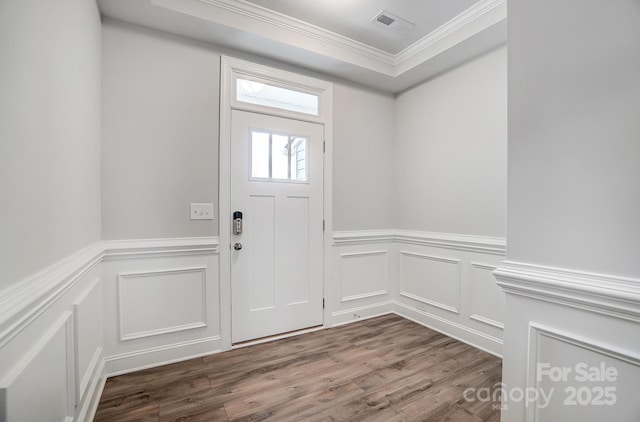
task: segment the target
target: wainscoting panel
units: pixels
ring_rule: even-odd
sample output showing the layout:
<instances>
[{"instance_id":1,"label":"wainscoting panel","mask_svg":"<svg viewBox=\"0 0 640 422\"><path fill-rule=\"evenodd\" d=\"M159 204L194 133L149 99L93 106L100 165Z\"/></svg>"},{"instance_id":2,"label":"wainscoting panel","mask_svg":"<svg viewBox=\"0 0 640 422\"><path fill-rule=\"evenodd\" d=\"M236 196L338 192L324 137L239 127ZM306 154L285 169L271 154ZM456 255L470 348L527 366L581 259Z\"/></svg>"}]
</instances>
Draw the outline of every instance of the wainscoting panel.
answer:
<instances>
[{"instance_id":1,"label":"wainscoting panel","mask_svg":"<svg viewBox=\"0 0 640 422\"><path fill-rule=\"evenodd\" d=\"M504 306L504 295L495 282L492 273L505 254L505 240L500 238L395 230L372 230L367 231L335 232L333 236L333 272L328 290L331 321L329 325L336 325L386 313L393 312L499 356L502 352L502 330ZM383 274L387 274L388 279L384 282Z\"/></svg>"},{"instance_id":2,"label":"wainscoting panel","mask_svg":"<svg viewBox=\"0 0 640 422\"><path fill-rule=\"evenodd\" d=\"M530 324L530 359L527 377L529 381L528 387L544 392L548 399L539 401L540 406L528 406L528 421L567 420L596 420L601 421L610 420L615 410L615 421L636 421L640 412L640 404L637 399L637 385L640 378L640 359L626 351L614 350L591 339L581 339L567 333L560 333L546 327Z\"/></svg>"},{"instance_id":3,"label":"wainscoting panel","mask_svg":"<svg viewBox=\"0 0 640 422\"><path fill-rule=\"evenodd\" d=\"M344 253L340 254L340 282L341 302L346 302L371 297L386 295L388 292L389 250L382 250L380 251L375 251L351 253Z\"/></svg>"},{"instance_id":4,"label":"wainscoting panel","mask_svg":"<svg viewBox=\"0 0 640 422\"><path fill-rule=\"evenodd\" d=\"M496 265L474 262L470 262L470 269L471 273L470 280L470 293L471 297L470 310L470 318L487 325L503 329L505 301L504 294L496 282L496 280L492 273L496 269Z\"/></svg>"},{"instance_id":5,"label":"wainscoting panel","mask_svg":"<svg viewBox=\"0 0 640 422\"><path fill-rule=\"evenodd\" d=\"M73 420L75 399L74 392L73 345L72 341L73 333L72 312L65 312L49 329L36 345L24 354L21 360L15 363L10 374L0 381L0 392L3 414L0 419L4 421L54 421L58 422L69 421Z\"/></svg>"},{"instance_id":6,"label":"wainscoting panel","mask_svg":"<svg viewBox=\"0 0 640 422\"><path fill-rule=\"evenodd\" d=\"M461 273L460 259L431 255L400 250L400 257L399 264L400 268L399 281L400 295L417 301L427 305L445 310L455 314L459 314Z\"/></svg>"},{"instance_id":7,"label":"wainscoting panel","mask_svg":"<svg viewBox=\"0 0 640 422\"><path fill-rule=\"evenodd\" d=\"M0 292L0 422L32 421L79 422L90 421L95 413L105 380L105 374L121 373L216 352L221 349L220 330L219 263L217 238L186 238L178 239L134 240L97 242Z\"/></svg>"},{"instance_id":8,"label":"wainscoting panel","mask_svg":"<svg viewBox=\"0 0 640 422\"><path fill-rule=\"evenodd\" d=\"M101 352L103 343L102 316L101 308L102 300L100 265L104 250L101 242L96 242L5 290L0 292L0 421L90 421L99 399L103 382L103 356Z\"/></svg>"},{"instance_id":9,"label":"wainscoting panel","mask_svg":"<svg viewBox=\"0 0 640 422\"><path fill-rule=\"evenodd\" d=\"M120 340L123 341L203 327L207 326L206 319L206 267L192 267L125 273L120 273L118 286L119 294Z\"/></svg>"},{"instance_id":10,"label":"wainscoting panel","mask_svg":"<svg viewBox=\"0 0 640 422\"><path fill-rule=\"evenodd\" d=\"M503 361L503 381L512 399L502 407L501 422L563 421L576 420L587 422L613 421L620 422L636 422L640 413L640 403L637 399L640 388L640 339L638 335L640 316L640 279L593 273L520 262L503 261L494 272L497 282L505 291L505 343ZM513 399L513 393L520 391L542 391L549 399L538 393L538 399L529 401Z\"/></svg>"},{"instance_id":11,"label":"wainscoting panel","mask_svg":"<svg viewBox=\"0 0 640 422\"><path fill-rule=\"evenodd\" d=\"M334 233L334 241L331 258L331 271L328 281L325 285L325 326L334 326L393 312L393 289L395 261L394 262L395 247L388 231L364 231L362 232L344 232Z\"/></svg>"},{"instance_id":12,"label":"wainscoting panel","mask_svg":"<svg viewBox=\"0 0 640 422\"><path fill-rule=\"evenodd\" d=\"M100 278L95 278L73 303L75 377L76 403L80 403L88 392L91 385L96 382L96 377L101 377L98 371L102 364L102 337L103 333L102 318L102 297L101 290L102 286Z\"/></svg>"},{"instance_id":13,"label":"wainscoting panel","mask_svg":"<svg viewBox=\"0 0 640 422\"><path fill-rule=\"evenodd\" d=\"M399 290L395 300L397 313L438 331L496 355L500 356L502 352L502 324L501 311L504 307L503 296L492 277L490 269L495 268L505 253L504 239L436 233L399 231L396 239L398 259L397 280Z\"/></svg>"},{"instance_id":14,"label":"wainscoting panel","mask_svg":"<svg viewBox=\"0 0 640 422\"><path fill-rule=\"evenodd\" d=\"M102 266L104 299L103 303L105 342L105 371L109 376L216 352L221 350L219 265L218 244L216 238L192 239L173 239L118 242L105 242L105 258Z\"/></svg>"}]
</instances>

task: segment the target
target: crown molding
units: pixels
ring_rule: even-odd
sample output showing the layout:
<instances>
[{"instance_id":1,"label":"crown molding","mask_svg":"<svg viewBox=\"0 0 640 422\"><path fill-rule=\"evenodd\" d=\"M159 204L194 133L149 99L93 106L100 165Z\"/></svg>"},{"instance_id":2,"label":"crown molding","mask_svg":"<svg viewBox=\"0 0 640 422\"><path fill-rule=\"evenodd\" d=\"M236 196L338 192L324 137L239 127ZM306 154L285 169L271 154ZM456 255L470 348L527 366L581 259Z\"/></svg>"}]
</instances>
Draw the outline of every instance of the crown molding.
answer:
<instances>
[{"instance_id":1,"label":"crown molding","mask_svg":"<svg viewBox=\"0 0 640 422\"><path fill-rule=\"evenodd\" d=\"M419 65L426 62L448 49L470 38L497 23L506 19L506 0L481 0L434 31L397 54L390 53L306 22L249 2L245 0L151 0L152 5L229 27L264 38L335 59L393 78L400 76Z\"/></svg>"},{"instance_id":2,"label":"crown molding","mask_svg":"<svg viewBox=\"0 0 640 422\"><path fill-rule=\"evenodd\" d=\"M244 0L199 0L203 3L207 4L271 25L302 36L311 38L321 42L336 46L343 49L369 58L379 62L384 65L393 66L395 62L392 55L384 51L323 28L255 4L249 2ZM238 29L246 30L246 28L239 27Z\"/></svg>"},{"instance_id":3,"label":"crown molding","mask_svg":"<svg viewBox=\"0 0 640 422\"><path fill-rule=\"evenodd\" d=\"M497 280L497 283L506 293L533 298L547 302L556 303L632 321L640 322L640 279L620 277L611 275L570 270L511 261L504 261L493 273Z\"/></svg>"},{"instance_id":4,"label":"crown molding","mask_svg":"<svg viewBox=\"0 0 640 422\"><path fill-rule=\"evenodd\" d=\"M485 29L505 19L507 15L506 0L482 0L444 24L429 34L403 50L394 56L395 76L399 76L418 65L432 58L459 43L475 35Z\"/></svg>"}]
</instances>

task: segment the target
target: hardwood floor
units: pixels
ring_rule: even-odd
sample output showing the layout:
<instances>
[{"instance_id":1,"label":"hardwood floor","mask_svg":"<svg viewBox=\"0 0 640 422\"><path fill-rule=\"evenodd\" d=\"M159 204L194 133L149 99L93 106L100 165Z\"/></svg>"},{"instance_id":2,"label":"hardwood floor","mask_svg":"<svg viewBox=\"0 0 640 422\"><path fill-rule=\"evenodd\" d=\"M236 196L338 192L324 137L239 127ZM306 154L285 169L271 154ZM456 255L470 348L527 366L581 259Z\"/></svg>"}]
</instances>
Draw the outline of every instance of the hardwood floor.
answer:
<instances>
[{"instance_id":1,"label":"hardwood floor","mask_svg":"<svg viewBox=\"0 0 640 422\"><path fill-rule=\"evenodd\" d=\"M340 327L324 330L115 377L108 378L95 418L95 422L116 421L303 421L439 421L462 422L499 421L499 411L492 408L499 403L478 401L468 402L462 396L466 388L490 387L501 381L501 359L395 315L388 315Z\"/></svg>"}]
</instances>

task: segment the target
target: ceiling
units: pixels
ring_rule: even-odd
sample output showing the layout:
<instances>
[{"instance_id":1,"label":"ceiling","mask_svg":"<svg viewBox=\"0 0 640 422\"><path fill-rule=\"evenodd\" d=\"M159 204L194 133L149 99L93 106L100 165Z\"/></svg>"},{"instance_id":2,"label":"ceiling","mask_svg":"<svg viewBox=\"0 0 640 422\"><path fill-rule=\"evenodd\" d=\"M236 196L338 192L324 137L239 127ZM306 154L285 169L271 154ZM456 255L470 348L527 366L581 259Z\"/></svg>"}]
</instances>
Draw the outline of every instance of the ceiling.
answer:
<instances>
[{"instance_id":1,"label":"ceiling","mask_svg":"<svg viewBox=\"0 0 640 422\"><path fill-rule=\"evenodd\" d=\"M506 0L325 0L321 1L301 0L97 0L102 16L153 28L213 44L229 55L259 57L357 82L387 92L397 93L506 42ZM398 20L388 28L374 19L381 11Z\"/></svg>"},{"instance_id":2,"label":"ceiling","mask_svg":"<svg viewBox=\"0 0 640 422\"><path fill-rule=\"evenodd\" d=\"M328 30L392 54L396 54L421 39L475 4L478 0L351 0L308 1L292 0L248 0L249 2ZM400 33L370 21L382 10L389 12L414 24L412 28Z\"/></svg>"}]
</instances>

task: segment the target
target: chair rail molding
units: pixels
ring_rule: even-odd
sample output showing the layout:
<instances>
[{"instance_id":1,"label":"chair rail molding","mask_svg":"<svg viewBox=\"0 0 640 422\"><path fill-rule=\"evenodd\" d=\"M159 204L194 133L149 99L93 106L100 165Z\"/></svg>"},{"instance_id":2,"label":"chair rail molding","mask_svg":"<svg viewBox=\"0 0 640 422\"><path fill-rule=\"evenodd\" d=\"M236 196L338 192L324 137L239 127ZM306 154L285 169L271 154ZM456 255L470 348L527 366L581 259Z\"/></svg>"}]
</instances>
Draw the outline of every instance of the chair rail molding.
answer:
<instances>
[{"instance_id":1,"label":"chair rail molding","mask_svg":"<svg viewBox=\"0 0 640 422\"><path fill-rule=\"evenodd\" d=\"M76 284L86 273L99 264L104 254L104 248L101 242L96 242L31 276L7 288L0 292L0 348L7 344L14 337L47 309L59 298Z\"/></svg>"},{"instance_id":2,"label":"chair rail molding","mask_svg":"<svg viewBox=\"0 0 640 422\"><path fill-rule=\"evenodd\" d=\"M90 420L95 412L104 383L104 377L111 370L126 372L141 366L148 366L220 350L218 322L218 266L219 241L217 237L195 237L188 238L97 241L71 255L0 291L0 371L0 421L17 412L26 415L30 410L26 407L6 407L26 400L30 390L13 388L13 384L35 386L37 377L43 378L42 388L58 390L63 383L68 391L64 398L66 420ZM159 322L121 317L122 321L134 323L126 333L127 347L112 347L120 339L112 328L119 318L111 314L117 302L114 298L118 279L114 274L122 274L121 279L136 284L140 279L164 288L157 296L151 295L150 300L164 299L166 303L177 296L171 294L184 286L189 287L189 295L179 298L178 303L190 310L179 318L173 317ZM44 401L38 411L42 413L59 411L60 402ZM131 296L142 304L147 296ZM155 302L155 314L162 314L161 306ZM30 352L25 356L24 350L37 351L37 356ZM10 390L14 391L10 397L6 393Z\"/></svg>"},{"instance_id":3,"label":"chair rail molding","mask_svg":"<svg viewBox=\"0 0 640 422\"><path fill-rule=\"evenodd\" d=\"M506 239L501 237L494 237L445 233L404 230L386 229L381 230L339 231L333 232L333 241L334 245L358 244L388 242L389 241L399 243L416 245L483 253L501 256L506 256Z\"/></svg>"},{"instance_id":4,"label":"chair rail molding","mask_svg":"<svg viewBox=\"0 0 640 422\"><path fill-rule=\"evenodd\" d=\"M337 231L333 232L333 242L334 246L339 245L358 244L362 244L386 242L395 240L396 230L363 230L361 231Z\"/></svg>"},{"instance_id":5,"label":"chair rail molding","mask_svg":"<svg viewBox=\"0 0 640 422\"><path fill-rule=\"evenodd\" d=\"M332 233L333 245L332 252L334 265L332 289L328 292L330 315L333 326L353 322L361 319L392 312L453 337L498 356L502 354L504 294L495 283L492 273L506 254L506 239L496 237L390 229L373 229L375 230L337 231ZM347 261L349 279L356 293L344 296L344 265ZM378 282L384 272L389 275L388 288L381 288L385 283Z\"/></svg>"},{"instance_id":6,"label":"chair rail molding","mask_svg":"<svg viewBox=\"0 0 640 422\"><path fill-rule=\"evenodd\" d=\"M395 235L395 239L397 243L411 244L464 251L503 256L506 255L506 238L458 234L429 232L402 230L398 230Z\"/></svg>"},{"instance_id":7,"label":"chair rail molding","mask_svg":"<svg viewBox=\"0 0 640 422\"><path fill-rule=\"evenodd\" d=\"M135 258L139 258L151 256L171 256L192 255L217 253L219 248L219 241L217 237L195 237L191 238L146 239L122 240L108 240L102 242L104 249L104 260Z\"/></svg>"},{"instance_id":8,"label":"chair rail molding","mask_svg":"<svg viewBox=\"0 0 640 422\"><path fill-rule=\"evenodd\" d=\"M217 253L219 248L218 237L198 237L192 238L130 240L102 241L96 242L31 276L7 288L0 292L0 348L4 345L42 313L62 295L71 288L89 271L104 260L132 258L140 258L146 256L175 256Z\"/></svg>"},{"instance_id":9,"label":"chair rail molding","mask_svg":"<svg viewBox=\"0 0 640 422\"><path fill-rule=\"evenodd\" d=\"M497 280L498 285L507 293L565 305L636 322L640 322L640 279L621 277L610 275L557 268L511 261L504 261L493 273Z\"/></svg>"}]
</instances>

